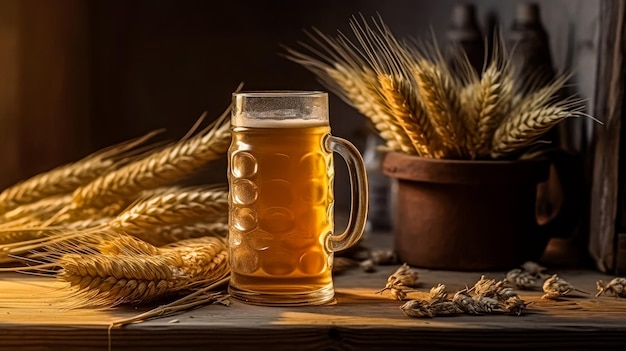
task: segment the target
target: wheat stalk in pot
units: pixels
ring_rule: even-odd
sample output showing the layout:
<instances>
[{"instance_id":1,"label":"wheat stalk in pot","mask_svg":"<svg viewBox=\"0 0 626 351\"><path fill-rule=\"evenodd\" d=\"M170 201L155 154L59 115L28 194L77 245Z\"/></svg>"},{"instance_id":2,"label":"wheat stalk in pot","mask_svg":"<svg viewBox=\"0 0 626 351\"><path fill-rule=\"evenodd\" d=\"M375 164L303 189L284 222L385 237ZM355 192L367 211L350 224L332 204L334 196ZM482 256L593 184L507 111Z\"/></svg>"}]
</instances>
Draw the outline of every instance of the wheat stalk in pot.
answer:
<instances>
[{"instance_id":1,"label":"wheat stalk in pot","mask_svg":"<svg viewBox=\"0 0 626 351\"><path fill-rule=\"evenodd\" d=\"M386 139L389 150L435 158L475 159L495 159L519 157L537 142L538 138L555 125L567 118L585 116L583 111L584 101L575 97L559 98L555 94L565 83L565 76L557 78L541 89L532 82L532 73L524 75L526 82L513 79L516 69L507 54L500 36L496 36L493 54L480 75L471 70L466 56L462 54L456 58L460 68L454 71L437 46L433 44L421 46L405 41L399 41L381 19L373 19L371 26L362 16L360 21L353 17L350 23L356 41L352 41L341 33L335 38L331 38L318 31L310 35L317 47L302 43L307 53L288 48L286 57L312 71L333 91L375 123L380 136ZM363 71L375 73L376 80L361 78Z\"/></svg>"}]
</instances>

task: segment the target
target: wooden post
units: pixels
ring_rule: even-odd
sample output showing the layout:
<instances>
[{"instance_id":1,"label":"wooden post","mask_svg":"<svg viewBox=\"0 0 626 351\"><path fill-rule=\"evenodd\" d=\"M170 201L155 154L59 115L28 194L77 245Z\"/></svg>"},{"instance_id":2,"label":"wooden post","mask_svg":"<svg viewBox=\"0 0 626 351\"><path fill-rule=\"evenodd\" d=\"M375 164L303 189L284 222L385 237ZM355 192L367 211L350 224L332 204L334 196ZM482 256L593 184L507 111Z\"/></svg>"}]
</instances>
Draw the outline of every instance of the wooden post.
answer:
<instances>
[{"instance_id":1,"label":"wooden post","mask_svg":"<svg viewBox=\"0 0 626 351\"><path fill-rule=\"evenodd\" d=\"M589 249L598 269L604 272L615 272L616 264L617 240L616 235L616 217L618 205L619 179L619 160L621 125L623 112L624 86L624 41L626 37L625 29L626 3L621 0L605 0L601 2L600 25L600 43L596 92L596 100L594 116L603 121L604 125L596 127L593 146L594 150L594 160L590 223L590 238Z\"/></svg>"}]
</instances>

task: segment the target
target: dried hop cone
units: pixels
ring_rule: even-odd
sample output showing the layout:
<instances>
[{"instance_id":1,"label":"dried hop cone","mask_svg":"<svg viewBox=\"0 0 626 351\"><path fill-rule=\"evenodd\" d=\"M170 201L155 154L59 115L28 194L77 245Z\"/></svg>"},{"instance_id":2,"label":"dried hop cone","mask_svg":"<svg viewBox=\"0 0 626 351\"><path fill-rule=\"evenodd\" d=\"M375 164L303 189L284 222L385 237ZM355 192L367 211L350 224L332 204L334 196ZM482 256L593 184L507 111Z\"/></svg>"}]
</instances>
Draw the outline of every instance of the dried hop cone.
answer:
<instances>
[{"instance_id":1,"label":"dried hop cone","mask_svg":"<svg viewBox=\"0 0 626 351\"><path fill-rule=\"evenodd\" d=\"M506 273L506 281L514 286L519 289L528 290L534 288L536 284L536 280L535 275L527 271L517 268Z\"/></svg>"},{"instance_id":2,"label":"dried hop cone","mask_svg":"<svg viewBox=\"0 0 626 351\"><path fill-rule=\"evenodd\" d=\"M451 315L458 314L462 312L452 301L439 301L435 302L424 300L410 300L403 304L400 308L406 316L418 318L431 318L437 316Z\"/></svg>"},{"instance_id":3,"label":"dried hop cone","mask_svg":"<svg viewBox=\"0 0 626 351\"><path fill-rule=\"evenodd\" d=\"M392 274L388 277L386 287L376 293L381 293L384 291L389 290L392 297L397 300L405 300L407 292L414 291L412 287L417 285L419 277L418 271L405 263Z\"/></svg>"},{"instance_id":4,"label":"dried hop cone","mask_svg":"<svg viewBox=\"0 0 626 351\"><path fill-rule=\"evenodd\" d=\"M543 294L542 299L557 299L568 294L573 291L581 292L587 294L589 294L574 287L568 282L554 274L550 278L546 279L543 285L544 296Z\"/></svg>"},{"instance_id":5,"label":"dried hop cone","mask_svg":"<svg viewBox=\"0 0 626 351\"><path fill-rule=\"evenodd\" d=\"M613 279L609 282L606 286L602 280L597 281L596 284L598 292L595 297L597 297L603 294L611 295L617 297L626 297L626 278L622 277L617 277Z\"/></svg>"},{"instance_id":6,"label":"dried hop cone","mask_svg":"<svg viewBox=\"0 0 626 351\"><path fill-rule=\"evenodd\" d=\"M547 268L544 267L532 261L528 261L521 265L522 270L537 278L543 277Z\"/></svg>"}]
</instances>

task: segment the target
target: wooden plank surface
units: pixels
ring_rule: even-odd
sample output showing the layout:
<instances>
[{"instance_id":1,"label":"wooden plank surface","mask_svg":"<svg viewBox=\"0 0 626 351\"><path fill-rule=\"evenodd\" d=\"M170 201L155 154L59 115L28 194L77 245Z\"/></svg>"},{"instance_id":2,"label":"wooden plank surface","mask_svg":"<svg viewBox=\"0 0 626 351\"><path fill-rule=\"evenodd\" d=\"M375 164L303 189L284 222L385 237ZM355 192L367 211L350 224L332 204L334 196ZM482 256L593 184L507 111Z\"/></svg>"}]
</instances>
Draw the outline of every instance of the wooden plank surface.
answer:
<instances>
[{"instance_id":1,"label":"wooden plank surface","mask_svg":"<svg viewBox=\"0 0 626 351\"><path fill-rule=\"evenodd\" d=\"M559 301L542 300L540 291L519 292L523 299L532 302L524 316L497 315L440 317L429 319L417 319L405 317L399 309L402 302L391 300L388 295L374 293L384 286L387 278L398 266L383 266L373 273L365 273L358 269L336 276L336 301L324 306L298 307L260 307L233 301L230 306L209 305L172 316L156 319L111 330L111 346L113 350L203 350L207 349L220 350L335 350L438 349L483 349L600 350L621 349L626 343L626 299L577 294ZM50 304L61 285L52 279L14 274L0 275L0 350L46 350L50 349L77 350L108 350L108 323L117 319L135 315L147 309L127 307L101 311L88 309L74 310L60 310ZM446 284L449 291L455 291L478 280L482 273L420 270L420 291L408 297L422 297L431 287L441 283ZM588 270L558 270L558 274L578 288L594 293L597 279L610 280L611 276ZM487 278L504 279L504 272L487 272Z\"/></svg>"}]
</instances>

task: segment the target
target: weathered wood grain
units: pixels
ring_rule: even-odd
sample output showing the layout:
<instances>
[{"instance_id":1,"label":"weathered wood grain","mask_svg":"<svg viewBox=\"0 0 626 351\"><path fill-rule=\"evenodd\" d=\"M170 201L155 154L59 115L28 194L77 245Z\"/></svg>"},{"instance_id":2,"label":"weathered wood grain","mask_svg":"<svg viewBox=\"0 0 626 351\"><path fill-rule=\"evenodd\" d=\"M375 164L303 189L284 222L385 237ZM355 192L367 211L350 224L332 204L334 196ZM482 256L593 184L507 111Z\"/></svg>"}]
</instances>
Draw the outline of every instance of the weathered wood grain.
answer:
<instances>
[{"instance_id":1,"label":"weathered wood grain","mask_svg":"<svg viewBox=\"0 0 626 351\"><path fill-rule=\"evenodd\" d=\"M406 318L398 308L403 302L391 300L387 294L376 294L397 266L383 266L373 273L365 273L356 268L335 277L337 295L334 302L324 306L298 307L265 307L249 305L235 301L228 307L220 305L205 306L176 315L111 329L112 350L297 350L409 350L421 349L444 350L534 349L541 350L602 350L620 349L626 342L626 299L576 294L558 301L541 300L542 291L521 291L520 295L527 301L533 301L524 316L500 315L439 317L430 319ZM47 350L52 349L75 350L108 350L107 328L111 321L143 313L147 308L120 307L114 310L59 310L50 305L60 286L53 279L13 274L0 275L0 350ZM432 286L443 283L453 292L480 279L481 273L420 270L419 291L408 296L414 298L423 297ZM611 276L591 270L558 270L558 274L578 288L594 294L597 279L610 280ZM504 272L486 272L487 278L504 279Z\"/></svg>"},{"instance_id":2,"label":"weathered wood grain","mask_svg":"<svg viewBox=\"0 0 626 351\"><path fill-rule=\"evenodd\" d=\"M615 271L616 239L616 217L618 204L619 182L618 168L619 164L620 138L622 126L623 105L625 81L624 76L624 50L626 3L620 0L602 0L601 7L599 62L594 116L605 123L595 129L594 142L594 159L590 222L590 236L589 247L591 255L599 269L606 272Z\"/></svg>"}]
</instances>

